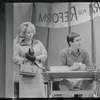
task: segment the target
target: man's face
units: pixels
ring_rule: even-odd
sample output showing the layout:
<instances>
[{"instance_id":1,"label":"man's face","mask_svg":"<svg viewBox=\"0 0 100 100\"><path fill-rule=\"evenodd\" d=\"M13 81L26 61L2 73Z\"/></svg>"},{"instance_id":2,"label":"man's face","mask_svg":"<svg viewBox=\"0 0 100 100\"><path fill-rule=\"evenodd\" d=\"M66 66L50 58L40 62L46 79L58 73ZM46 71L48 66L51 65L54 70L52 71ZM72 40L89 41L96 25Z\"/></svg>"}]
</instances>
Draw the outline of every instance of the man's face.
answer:
<instances>
[{"instance_id":1,"label":"man's face","mask_svg":"<svg viewBox=\"0 0 100 100\"><path fill-rule=\"evenodd\" d=\"M77 37L75 37L73 42L71 42L71 46L72 46L77 49L79 49L81 45L81 37L79 36Z\"/></svg>"}]
</instances>

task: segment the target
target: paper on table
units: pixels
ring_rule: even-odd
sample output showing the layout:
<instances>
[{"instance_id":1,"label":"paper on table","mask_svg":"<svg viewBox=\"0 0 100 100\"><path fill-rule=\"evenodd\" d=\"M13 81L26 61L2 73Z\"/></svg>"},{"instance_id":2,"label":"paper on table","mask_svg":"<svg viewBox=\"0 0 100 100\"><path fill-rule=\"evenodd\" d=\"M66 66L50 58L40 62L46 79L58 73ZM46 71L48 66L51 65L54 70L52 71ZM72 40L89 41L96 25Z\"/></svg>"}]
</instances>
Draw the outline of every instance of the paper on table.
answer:
<instances>
[{"instance_id":1,"label":"paper on table","mask_svg":"<svg viewBox=\"0 0 100 100\"><path fill-rule=\"evenodd\" d=\"M67 66L50 66L50 71L57 72L64 72L69 71L69 67Z\"/></svg>"}]
</instances>

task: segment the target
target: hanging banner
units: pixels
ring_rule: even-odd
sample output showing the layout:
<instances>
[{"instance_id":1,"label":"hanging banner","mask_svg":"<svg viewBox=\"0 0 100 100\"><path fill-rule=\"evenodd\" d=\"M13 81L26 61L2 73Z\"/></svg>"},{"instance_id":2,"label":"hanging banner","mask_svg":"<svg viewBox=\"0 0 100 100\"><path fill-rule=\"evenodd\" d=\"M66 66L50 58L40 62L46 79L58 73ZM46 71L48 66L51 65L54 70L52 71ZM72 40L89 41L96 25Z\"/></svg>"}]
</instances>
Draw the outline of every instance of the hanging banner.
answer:
<instances>
[{"instance_id":1,"label":"hanging banner","mask_svg":"<svg viewBox=\"0 0 100 100\"><path fill-rule=\"evenodd\" d=\"M36 25L42 27L55 28L59 28L68 27L68 18L69 20L68 16L69 18L68 13L69 15L68 7L68 3L35 3L36 7ZM90 20L90 9L93 13L93 18L95 18L99 16L100 16L100 2L93 2L91 6L90 3L90 2L79 3L75 2L76 3L71 3L71 12L70 16L71 24L70 24L71 26L79 24L86 22Z\"/></svg>"},{"instance_id":2,"label":"hanging banner","mask_svg":"<svg viewBox=\"0 0 100 100\"><path fill-rule=\"evenodd\" d=\"M80 24L86 22L90 20L89 4L91 3L72 3L71 6L71 26L74 25ZM73 9L75 10L72 10Z\"/></svg>"}]
</instances>

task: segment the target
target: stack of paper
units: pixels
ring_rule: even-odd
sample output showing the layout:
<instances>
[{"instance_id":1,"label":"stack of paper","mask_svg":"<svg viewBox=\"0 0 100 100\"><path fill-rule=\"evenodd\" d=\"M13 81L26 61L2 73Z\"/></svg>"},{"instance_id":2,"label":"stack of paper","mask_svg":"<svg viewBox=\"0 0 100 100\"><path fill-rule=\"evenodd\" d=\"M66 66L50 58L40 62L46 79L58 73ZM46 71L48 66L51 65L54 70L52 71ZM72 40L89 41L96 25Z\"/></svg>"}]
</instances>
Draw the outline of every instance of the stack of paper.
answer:
<instances>
[{"instance_id":1,"label":"stack of paper","mask_svg":"<svg viewBox=\"0 0 100 100\"><path fill-rule=\"evenodd\" d=\"M69 71L69 67L67 66L50 66L50 71L57 72L64 72Z\"/></svg>"}]
</instances>

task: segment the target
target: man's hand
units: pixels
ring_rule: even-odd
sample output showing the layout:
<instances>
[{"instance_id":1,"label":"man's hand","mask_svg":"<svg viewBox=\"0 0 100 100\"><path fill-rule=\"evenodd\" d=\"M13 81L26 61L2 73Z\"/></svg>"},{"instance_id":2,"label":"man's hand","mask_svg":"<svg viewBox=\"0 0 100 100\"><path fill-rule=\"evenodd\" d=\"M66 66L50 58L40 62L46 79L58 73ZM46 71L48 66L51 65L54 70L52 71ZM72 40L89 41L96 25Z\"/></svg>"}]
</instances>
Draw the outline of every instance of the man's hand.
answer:
<instances>
[{"instance_id":1,"label":"man's hand","mask_svg":"<svg viewBox=\"0 0 100 100\"><path fill-rule=\"evenodd\" d=\"M80 63L79 62L75 62L70 68L71 71L76 71L80 70Z\"/></svg>"},{"instance_id":2,"label":"man's hand","mask_svg":"<svg viewBox=\"0 0 100 100\"><path fill-rule=\"evenodd\" d=\"M83 71L86 69L86 65L78 62L76 62L72 65L74 66L71 66L70 70L73 71L80 71L78 70Z\"/></svg>"},{"instance_id":3,"label":"man's hand","mask_svg":"<svg viewBox=\"0 0 100 100\"><path fill-rule=\"evenodd\" d=\"M80 67L81 69L80 70L84 71L86 69L86 65L81 63L80 62Z\"/></svg>"}]
</instances>

